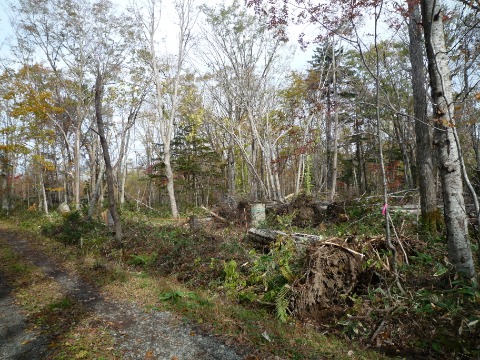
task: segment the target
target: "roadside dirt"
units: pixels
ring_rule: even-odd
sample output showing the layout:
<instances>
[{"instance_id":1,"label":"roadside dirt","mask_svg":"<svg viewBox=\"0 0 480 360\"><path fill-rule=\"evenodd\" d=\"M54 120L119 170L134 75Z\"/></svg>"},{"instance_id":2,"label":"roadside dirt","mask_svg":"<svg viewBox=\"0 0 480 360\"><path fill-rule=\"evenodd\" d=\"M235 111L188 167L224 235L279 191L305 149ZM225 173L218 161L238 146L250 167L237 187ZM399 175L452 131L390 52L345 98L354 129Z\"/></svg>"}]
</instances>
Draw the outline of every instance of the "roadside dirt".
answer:
<instances>
[{"instance_id":1,"label":"roadside dirt","mask_svg":"<svg viewBox=\"0 0 480 360\"><path fill-rule=\"evenodd\" d=\"M111 359L166 359L170 360L193 359L210 359L233 360L249 358L246 351L225 345L221 340L208 334L202 333L192 326L184 323L182 319L172 313L145 309L134 303L125 303L100 294L100 291L76 275L64 270L50 258L30 245L28 241L15 234L0 230L0 236L23 259L42 269L46 275L60 285L65 295L81 317L91 317L96 328L101 329L112 339ZM5 276L0 271L0 359L53 359L52 352L56 339L61 336L62 329L51 331L33 325L32 321L18 305ZM75 326L75 318L71 324L64 324L66 333L69 326Z\"/></svg>"}]
</instances>

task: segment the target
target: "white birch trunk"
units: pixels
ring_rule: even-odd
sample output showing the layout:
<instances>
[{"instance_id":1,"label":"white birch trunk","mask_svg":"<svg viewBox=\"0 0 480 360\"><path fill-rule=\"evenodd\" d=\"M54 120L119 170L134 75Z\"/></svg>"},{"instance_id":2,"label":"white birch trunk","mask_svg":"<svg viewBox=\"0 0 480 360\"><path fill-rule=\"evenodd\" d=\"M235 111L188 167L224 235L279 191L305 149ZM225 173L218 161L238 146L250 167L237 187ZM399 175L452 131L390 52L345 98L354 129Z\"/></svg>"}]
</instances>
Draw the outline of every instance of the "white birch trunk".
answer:
<instances>
[{"instance_id":1,"label":"white birch trunk","mask_svg":"<svg viewBox=\"0 0 480 360\"><path fill-rule=\"evenodd\" d=\"M454 110L453 101L451 77L448 61L443 22L443 11L441 2L437 0L422 0L422 14L429 71L435 129L434 134L434 144L436 148L443 193L444 215L447 231L447 241L449 258L457 271L467 277L474 277L475 271L471 248L467 230L467 219L463 193L463 186L460 159L454 132L455 122L453 115Z\"/></svg>"},{"instance_id":2,"label":"white birch trunk","mask_svg":"<svg viewBox=\"0 0 480 360\"><path fill-rule=\"evenodd\" d=\"M42 203L42 207L45 213L48 214L49 214L48 204L45 187L43 176L43 170L41 170L40 173L40 187Z\"/></svg>"},{"instance_id":3,"label":"white birch trunk","mask_svg":"<svg viewBox=\"0 0 480 360\"><path fill-rule=\"evenodd\" d=\"M80 174L80 144L81 128L80 126L81 122L76 126L75 135L74 158L74 201L76 210L80 210L80 183L81 179Z\"/></svg>"},{"instance_id":4,"label":"white birch trunk","mask_svg":"<svg viewBox=\"0 0 480 360\"><path fill-rule=\"evenodd\" d=\"M298 162L297 171L296 181L295 190L295 195L297 195L300 193L300 189L303 177L304 171L304 159L305 155L304 154L300 154Z\"/></svg>"},{"instance_id":5,"label":"white birch trunk","mask_svg":"<svg viewBox=\"0 0 480 360\"><path fill-rule=\"evenodd\" d=\"M335 44L333 41L332 48L332 67L333 97L333 101L334 106L333 110L334 112L333 147L333 151L331 165L332 165L331 172L330 197L330 201L333 202L335 198L336 192L337 175L338 151L338 108L336 70Z\"/></svg>"},{"instance_id":6,"label":"white birch trunk","mask_svg":"<svg viewBox=\"0 0 480 360\"><path fill-rule=\"evenodd\" d=\"M234 152L233 147L230 147L227 151L227 181L228 193L231 197L235 198L236 196L236 187L235 166L235 156Z\"/></svg>"}]
</instances>

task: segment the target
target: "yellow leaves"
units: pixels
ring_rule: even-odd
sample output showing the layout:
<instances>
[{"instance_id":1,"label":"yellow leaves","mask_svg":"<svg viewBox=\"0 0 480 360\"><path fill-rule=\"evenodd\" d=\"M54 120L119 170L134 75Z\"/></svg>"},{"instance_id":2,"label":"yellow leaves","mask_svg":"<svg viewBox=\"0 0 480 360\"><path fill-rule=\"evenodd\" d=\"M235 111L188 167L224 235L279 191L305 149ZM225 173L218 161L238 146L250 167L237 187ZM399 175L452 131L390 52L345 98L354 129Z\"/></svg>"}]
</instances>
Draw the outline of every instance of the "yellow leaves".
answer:
<instances>
[{"instance_id":1,"label":"yellow leaves","mask_svg":"<svg viewBox=\"0 0 480 360\"><path fill-rule=\"evenodd\" d=\"M32 158L33 161L37 164L41 166L46 171L55 171L56 168L54 163L53 162L46 159L43 156L39 155L33 155Z\"/></svg>"},{"instance_id":2,"label":"yellow leaves","mask_svg":"<svg viewBox=\"0 0 480 360\"><path fill-rule=\"evenodd\" d=\"M452 128L456 127L455 123L447 118L445 117L437 117L436 116L435 121L438 126L449 127L447 128Z\"/></svg>"},{"instance_id":3,"label":"yellow leaves","mask_svg":"<svg viewBox=\"0 0 480 360\"><path fill-rule=\"evenodd\" d=\"M65 112L64 108L57 106L55 96L55 77L52 72L41 65L37 64L32 66L25 66L15 72L14 71L6 72L2 75L2 98L12 103L10 107L10 115L15 118L19 118L28 123L47 123L52 116Z\"/></svg>"},{"instance_id":4,"label":"yellow leaves","mask_svg":"<svg viewBox=\"0 0 480 360\"><path fill-rule=\"evenodd\" d=\"M445 118L439 118L438 121L439 124L445 126L445 127L449 126L449 120Z\"/></svg>"},{"instance_id":5,"label":"yellow leaves","mask_svg":"<svg viewBox=\"0 0 480 360\"><path fill-rule=\"evenodd\" d=\"M30 150L23 145L17 144L11 144L9 145L0 145L0 151L4 152L5 153L26 153Z\"/></svg>"},{"instance_id":6,"label":"yellow leaves","mask_svg":"<svg viewBox=\"0 0 480 360\"><path fill-rule=\"evenodd\" d=\"M47 191L52 192L60 192L65 190L64 187L54 187L52 188L46 188Z\"/></svg>"},{"instance_id":7,"label":"yellow leaves","mask_svg":"<svg viewBox=\"0 0 480 360\"><path fill-rule=\"evenodd\" d=\"M16 117L25 117L32 114L36 120L47 121L50 115L63 113L65 109L54 105L54 102L52 93L48 91L43 91L37 92L33 89L29 88L23 95L23 100L15 103L11 112L11 116Z\"/></svg>"},{"instance_id":8,"label":"yellow leaves","mask_svg":"<svg viewBox=\"0 0 480 360\"><path fill-rule=\"evenodd\" d=\"M47 171L55 171L56 167L55 166L51 161L45 160L43 164L44 165L44 169Z\"/></svg>"},{"instance_id":9,"label":"yellow leaves","mask_svg":"<svg viewBox=\"0 0 480 360\"><path fill-rule=\"evenodd\" d=\"M6 91L3 96L3 99L6 100L13 100L15 97L15 92L12 90L8 91Z\"/></svg>"},{"instance_id":10,"label":"yellow leaves","mask_svg":"<svg viewBox=\"0 0 480 360\"><path fill-rule=\"evenodd\" d=\"M476 100L480 101L480 93L476 93L474 96Z\"/></svg>"},{"instance_id":11,"label":"yellow leaves","mask_svg":"<svg viewBox=\"0 0 480 360\"><path fill-rule=\"evenodd\" d=\"M186 138L187 141L192 141L196 138L198 130L202 124L204 120L204 115L205 111L203 108L199 108L190 113L187 118L188 121L188 125L190 125L190 131Z\"/></svg>"}]
</instances>

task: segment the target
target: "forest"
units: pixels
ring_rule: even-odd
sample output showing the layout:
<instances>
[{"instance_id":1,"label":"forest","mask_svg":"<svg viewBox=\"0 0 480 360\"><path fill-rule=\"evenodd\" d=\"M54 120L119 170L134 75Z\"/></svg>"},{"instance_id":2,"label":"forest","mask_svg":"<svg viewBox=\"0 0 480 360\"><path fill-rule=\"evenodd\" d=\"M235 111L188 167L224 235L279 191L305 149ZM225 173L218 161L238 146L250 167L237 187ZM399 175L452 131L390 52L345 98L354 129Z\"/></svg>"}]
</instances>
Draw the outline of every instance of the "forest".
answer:
<instances>
[{"instance_id":1,"label":"forest","mask_svg":"<svg viewBox=\"0 0 480 360\"><path fill-rule=\"evenodd\" d=\"M261 350L254 359L276 355L287 358L352 358L310 345L322 342L309 337L322 333L353 341L362 349L374 348L378 356L407 358L472 359L480 357L480 292L478 288L480 253L480 4L478 0L334 1L292 0L175 1L8 0L0 27L11 29L0 47L0 207L2 225L49 238L95 260L85 276L117 282L112 274L92 275L96 271L130 272L139 270L152 277L172 277L179 290L171 285L156 299L197 322L202 311L202 322L223 323L220 331ZM235 305L273 317L277 327L247 340L205 310L198 297L220 295ZM314 335L302 335L309 343L288 344L288 333L293 323L312 324ZM258 222L253 211L259 203L267 214ZM54 355L67 358L76 354L60 349ZM6 266L0 272L16 277Z\"/></svg>"}]
</instances>

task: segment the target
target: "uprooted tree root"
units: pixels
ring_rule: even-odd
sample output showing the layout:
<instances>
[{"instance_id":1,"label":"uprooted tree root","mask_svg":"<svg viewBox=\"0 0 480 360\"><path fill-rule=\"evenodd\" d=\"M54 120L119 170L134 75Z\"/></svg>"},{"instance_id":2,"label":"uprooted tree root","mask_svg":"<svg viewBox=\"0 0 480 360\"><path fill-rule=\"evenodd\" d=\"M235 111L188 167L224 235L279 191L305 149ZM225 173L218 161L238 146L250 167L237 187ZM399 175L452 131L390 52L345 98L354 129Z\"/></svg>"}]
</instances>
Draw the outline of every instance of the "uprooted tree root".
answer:
<instances>
[{"instance_id":1,"label":"uprooted tree root","mask_svg":"<svg viewBox=\"0 0 480 360\"><path fill-rule=\"evenodd\" d=\"M383 279L389 278L393 276L390 269L390 265L383 236L359 239L355 237L350 237L345 239L335 238L315 242L306 250L305 275L293 287L293 299L292 306L293 312L298 318L325 324L326 319L337 315L326 312L332 312L332 309L338 309L338 315L342 316L348 305L348 296L354 294L360 294ZM397 254L397 263L403 264L403 254ZM412 245L405 243L406 251L412 252Z\"/></svg>"},{"instance_id":2,"label":"uprooted tree root","mask_svg":"<svg viewBox=\"0 0 480 360\"><path fill-rule=\"evenodd\" d=\"M342 239L332 239L327 242L318 242L309 247L307 254L307 271L301 282L294 287L294 312L300 318L308 318L319 311L337 304L342 296L350 294L357 284L359 276L362 272L362 254L356 252L346 247L341 244Z\"/></svg>"}]
</instances>

